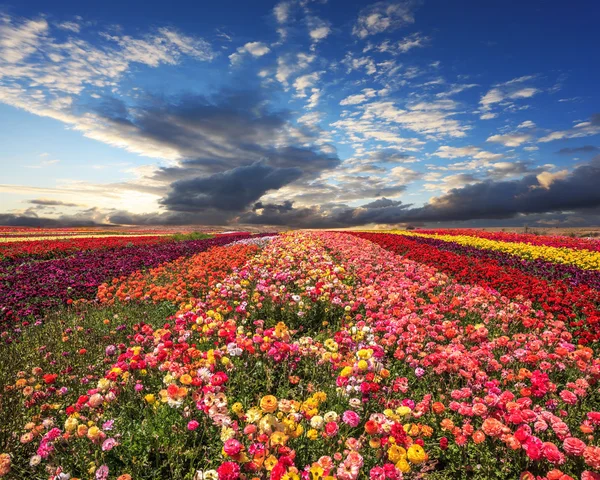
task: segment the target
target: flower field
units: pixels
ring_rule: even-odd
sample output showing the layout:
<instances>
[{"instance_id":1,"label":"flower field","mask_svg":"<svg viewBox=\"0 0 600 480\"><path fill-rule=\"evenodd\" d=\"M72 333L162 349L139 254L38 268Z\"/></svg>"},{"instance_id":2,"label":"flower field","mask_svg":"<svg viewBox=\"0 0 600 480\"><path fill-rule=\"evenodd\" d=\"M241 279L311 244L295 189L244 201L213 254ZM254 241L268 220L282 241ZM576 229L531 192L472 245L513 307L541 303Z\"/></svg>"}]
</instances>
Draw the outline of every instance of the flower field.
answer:
<instances>
[{"instance_id":1,"label":"flower field","mask_svg":"<svg viewBox=\"0 0 600 480\"><path fill-rule=\"evenodd\" d=\"M130 246L117 245L62 254L55 248L56 258L6 258L0 265L0 322L3 341L0 345L0 477L14 479L84 479L287 480L512 479L535 480L600 479L600 251L592 240L468 231L418 231L385 232L290 232L277 235L230 234L202 240L145 240Z\"/></svg>"}]
</instances>

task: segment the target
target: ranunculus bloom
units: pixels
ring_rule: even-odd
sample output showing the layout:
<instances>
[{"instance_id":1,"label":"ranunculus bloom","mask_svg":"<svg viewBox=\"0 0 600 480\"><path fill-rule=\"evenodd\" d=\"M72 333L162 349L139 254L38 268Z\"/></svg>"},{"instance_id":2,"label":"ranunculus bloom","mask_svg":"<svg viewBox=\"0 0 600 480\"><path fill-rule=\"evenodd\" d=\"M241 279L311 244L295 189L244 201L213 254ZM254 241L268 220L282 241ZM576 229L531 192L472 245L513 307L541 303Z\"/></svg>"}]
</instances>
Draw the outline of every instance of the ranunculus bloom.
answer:
<instances>
[{"instance_id":1,"label":"ranunculus bloom","mask_svg":"<svg viewBox=\"0 0 600 480\"><path fill-rule=\"evenodd\" d=\"M337 423L332 421L333 422L328 422L325 426L325 432L327 436L331 437L335 436L338 432L339 431L339 427Z\"/></svg>"},{"instance_id":2,"label":"ranunculus bloom","mask_svg":"<svg viewBox=\"0 0 600 480\"><path fill-rule=\"evenodd\" d=\"M278 402L276 397L272 395L265 395L260 401L260 406L262 410L268 413L272 413L276 411L278 406Z\"/></svg>"},{"instance_id":3,"label":"ranunculus bloom","mask_svg":"<svg viewBox=\"0 0 600 480\"><path fill-rule=\"evenodd\" d=\"M218 480L238 480L240 473L240 468L238 464L234 462L224 462L219 466L217 470L218 474Z\"/></svg>"},{"instance_id":4,"label":"ranunculus bloom","mask_svg":"<svg viewBox=\"0 0 600 480\"><path fill-rule=\"evenodd\" d=\"M570 455L579 456L583 455L586 445L583 441L577 438L573 437L567 437L563 442L563 448L566 453Z\"/></svg>"},{"instance_id":5,"label":"ranunculus bloom","mask_svg":"<svg viewBox=\"0 0 600 480\"><path fill-rule=\"evenodd\" d=\"M357 427L360 422L360 418L358 414L355 412L350 410L346 410L342 416L342 421L348 425L352 427Z\"/></svg>"},{"instance_id":6,"label":"ranunculus bloom","mask_svg":"<svg viewBox=\"0 0 600 480\"><path fill-rule=\"evenodd\" d=\"M225 441L223 449L227 455L231 456L235 456L241 452L242 446L240 442L234 439L230 439L226 441Z\"/></svg>"}]
</instances>

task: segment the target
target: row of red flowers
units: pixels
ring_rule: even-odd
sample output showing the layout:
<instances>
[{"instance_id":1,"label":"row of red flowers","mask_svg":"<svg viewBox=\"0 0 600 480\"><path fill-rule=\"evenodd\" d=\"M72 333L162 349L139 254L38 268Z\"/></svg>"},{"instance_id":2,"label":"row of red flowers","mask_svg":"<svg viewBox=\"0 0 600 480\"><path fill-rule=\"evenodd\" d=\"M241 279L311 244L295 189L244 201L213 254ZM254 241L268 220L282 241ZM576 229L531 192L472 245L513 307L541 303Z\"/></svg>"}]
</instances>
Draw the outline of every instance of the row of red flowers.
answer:
<instances>
[{"instance_id":1,"label":"row of red flowers","mask_svg":"<svg viewBox=\"0 0 600 480\"><path fill-rule=\"evenodd\" d=\"M554 314L558 320L568 322L574 333L582 344L600 340L600 292L584 285L571 287L562 281L548 281L526 273L518 269L502 265L497 261L489 258L485 259L460 255L424 244L400 235L372 233L351 232L351 234L367 239L389 250L421 263L431 265L452 276L460 283L474 284L493 288L510 298L525 298L531 300L542 310Z\"/></svg>"},{"instance_id":2,"label":"row of red flowers","mask_svg":"<svg viewBox=\"0 0 600 480\"><path fill-rule=\"evenodd\" d=\"M140 246L172 241L170 237L157 235L155 236L100 237L84 238L75 238L56 240L52 239L42 240L23 241L0 243L0 258L4 257L10 259L24 257L40 259L61 257L76 252L82 251L95 250L124 247L130 245Z\"/></svg>"}]
</instances>

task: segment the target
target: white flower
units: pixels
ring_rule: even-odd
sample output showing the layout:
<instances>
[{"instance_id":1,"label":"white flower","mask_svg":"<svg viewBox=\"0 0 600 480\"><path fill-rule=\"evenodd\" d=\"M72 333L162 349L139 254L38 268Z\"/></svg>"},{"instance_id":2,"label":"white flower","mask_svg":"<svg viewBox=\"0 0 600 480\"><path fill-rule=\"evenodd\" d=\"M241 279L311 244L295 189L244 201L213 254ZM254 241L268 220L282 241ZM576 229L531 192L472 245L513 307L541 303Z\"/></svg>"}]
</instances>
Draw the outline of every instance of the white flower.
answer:
<instances>
[{"instance_id":1,"label":"white flower","mask_svg":"<svg viewBox=\"0 0 600 480\"><path fill-rule=\"evenodd\" d=\"M30 466L35 466L39 465L42 459L43 458L39 455L35 455L33 456L32 456L29 462Z\"/></svg>"},{"instance_id":2,"label":"white flower","mask_svg":"<svg viewBox=\"0 0 600 480\"><path fill-rule=\"evenodd\" d=\"M328 423L331 422L336 422L338 418L338 414L337 413L333 411L328 411L330 412L325 413L324 417L324 421Z\"/></svg>"},{"instance_id":3,"label":"white flower","mask_svg":"<svg viewBox=\"0 0 600 480\"><path fill-rule=\"evenodd\" d=\"M318 415L311 417L310 423L312 428L318 429L322 428L324 419L323 418L322 416Z\"/></svg>"}]
</instances>

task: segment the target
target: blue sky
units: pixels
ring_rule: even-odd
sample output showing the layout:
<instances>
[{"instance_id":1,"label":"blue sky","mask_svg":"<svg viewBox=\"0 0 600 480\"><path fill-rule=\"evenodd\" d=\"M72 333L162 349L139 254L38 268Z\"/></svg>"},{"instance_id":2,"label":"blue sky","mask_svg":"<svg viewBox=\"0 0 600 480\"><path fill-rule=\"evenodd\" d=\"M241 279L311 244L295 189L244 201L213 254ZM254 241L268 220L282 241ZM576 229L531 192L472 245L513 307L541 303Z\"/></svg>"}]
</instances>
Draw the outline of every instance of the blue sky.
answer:
<instances>
[{"instance_id":1,"label":"blue sky","mask_svg":"<svg viewBox=\"0 0 600 480\"><path fill-rule=\"evenodd\" d=\"M574 225L597 224L600 219L600 105L597 22L600 6L594 1L459 1L419 0L380 2L301 0L244 2L228 0L217 2L120 2L36 2L0 3L0 223L29 225L122 224L257 224L328 227L443 222L462 225L507 224Z\"/></svg>"}]
</instances>

